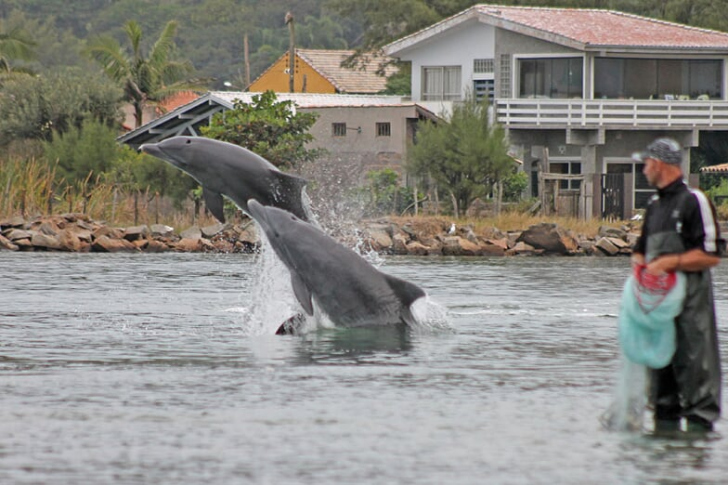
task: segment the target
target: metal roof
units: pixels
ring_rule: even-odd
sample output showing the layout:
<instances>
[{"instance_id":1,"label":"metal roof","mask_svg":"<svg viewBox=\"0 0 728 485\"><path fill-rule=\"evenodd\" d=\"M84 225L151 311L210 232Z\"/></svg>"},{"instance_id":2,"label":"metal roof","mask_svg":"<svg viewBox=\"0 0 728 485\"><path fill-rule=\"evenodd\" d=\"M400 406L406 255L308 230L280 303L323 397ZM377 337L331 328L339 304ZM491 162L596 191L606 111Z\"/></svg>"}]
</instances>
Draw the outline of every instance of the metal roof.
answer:
<instances>
[{"instance_id":1,"label":"metal roof","mask_svg":"<svg viewBox=\"0 0 728 485\"><path fill-rule=\"evenodd\" d=\"M248 103L252 102L253 96L262 94L250 92L217 91L207 93L167 114L117 138L118 142L137 148L143 144L157 142L173 136L199 136L199 130L201 126L207 126L214 114L233 108L235 99ZM404 100L401 96L297 93L276 93L278 101L292 101L297 107L305 109L345 107L408 106L414 106L413 102ZM425 109L419 109L423 113L430 113Z\"/></svg>"}]
</instances>

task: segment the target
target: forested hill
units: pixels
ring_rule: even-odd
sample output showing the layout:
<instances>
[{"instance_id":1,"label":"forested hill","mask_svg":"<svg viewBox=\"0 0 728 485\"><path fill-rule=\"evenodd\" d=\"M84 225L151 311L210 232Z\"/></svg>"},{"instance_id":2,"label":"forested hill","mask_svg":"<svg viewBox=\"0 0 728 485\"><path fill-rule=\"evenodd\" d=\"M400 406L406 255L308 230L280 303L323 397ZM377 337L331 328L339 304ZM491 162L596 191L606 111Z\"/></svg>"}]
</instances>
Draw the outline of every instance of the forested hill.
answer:
<instances>
[{"instance_id":1,"label":"forested hill","mask_svg":"<svg viewBox=\"0 0 728 485\"><path fill-rule=\"evenodd\" d=\"M164 25L171 20L177 20L179 24L176 38L177 56L192 61L199 76L216 78L213 87L220 88L226 80L236 85L241 83L243 70L243 37L248 34L251 74L254 78L285 52L289 44L289 31L283 20L287 11L294 14L297 43L302 47L337 49L351 49L361 36L362 28L357 19L345 19L327 11L322 0L44 0L0 0L0 14L3 20L3 29L7 31L17 26L22 26L38 44L38 65L31 66L35 70L52 69L61 65L78 65L92 69L79 54L84 40L94 36L110 34L124 44L123 24L130 19L137 20L143 31L145 40L152 41L156 39Z\"/></svg>"},{"instance_id":2,"label":"forested hill","mask_svg":"<svg viewBox=\"0 0 728 485\"><path fill-rule=\"evenodd\" d=\"M0 35L22 27L36 42L37 61L28 66L36 72L51 70L61 66L78 66L98 70L80 55L85 40L95 36L109 34L124 42L123 23L135 19L144 31L144 41L154 41L168 20L177 20L179 24L176 40L178 58L191 61L200 77L215 78L212 88L221 88L226 81L241 88L244 69L243 54L243 37L248 34L251 74L253 80L288 48L289 32L284 20L287 11L293 13L297 45L307 48L347 49L377 46L422 28L477 3L488 3L469 0L0 0ZM728 15L724 0L497 0L489 3L507 5L555 6L587 8L607 8L719 30L728 30Z\"/></svg>"}]
</instances>

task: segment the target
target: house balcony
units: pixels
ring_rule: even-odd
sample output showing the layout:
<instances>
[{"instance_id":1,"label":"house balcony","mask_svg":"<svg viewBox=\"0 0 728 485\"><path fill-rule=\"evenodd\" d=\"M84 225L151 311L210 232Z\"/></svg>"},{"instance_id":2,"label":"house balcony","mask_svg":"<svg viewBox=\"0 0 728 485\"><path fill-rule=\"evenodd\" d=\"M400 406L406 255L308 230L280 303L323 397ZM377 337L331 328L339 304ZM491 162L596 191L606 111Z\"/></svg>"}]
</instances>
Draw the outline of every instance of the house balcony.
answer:
<instances>
[{"instance_id":1,"label":"house balcony","mask_svg":"<svg viewBox=\"0 0 728 485\"><path fill-rule=\"evenodd\" d=\"M498 121L509 129L619 130L625 129L650 130L728 130L728 100L636 100L614 99L531 99L519 98L495 100Z\"/></svg>"}]
</instances>

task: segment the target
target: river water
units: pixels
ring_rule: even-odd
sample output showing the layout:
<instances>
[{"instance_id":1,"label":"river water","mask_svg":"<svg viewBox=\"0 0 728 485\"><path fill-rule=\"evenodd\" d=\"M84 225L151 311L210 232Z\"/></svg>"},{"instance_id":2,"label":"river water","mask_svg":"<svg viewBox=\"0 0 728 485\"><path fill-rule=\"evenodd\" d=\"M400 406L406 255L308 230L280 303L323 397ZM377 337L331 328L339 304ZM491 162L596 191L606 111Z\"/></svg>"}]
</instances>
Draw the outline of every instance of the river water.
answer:
<instances>
[{"instance_id":1,"label":"river water","mask_svg":"<svg viewBox=\"0 0 728 485\"><path fill-rule=\"evenodd\" d=\"M628 258L386 258L380 269L423 286L444 322L415 332L322 330L296 336L272 336L278 322L254 322L255 308L263 297L278 306L275 291L260 294L260 256L206 254L118 255L3 252L0 261L0 484L241 484L650 484L726 484L728 463L728 423L719 422L715 436L667 438L601 429L599 417L612 401L617 375L616 317L621 288L628 271ZM728 362L726 333L728 313L728 263L715 270L718 314L722 324L723 362Z\"/></svg>"}]
</instances>

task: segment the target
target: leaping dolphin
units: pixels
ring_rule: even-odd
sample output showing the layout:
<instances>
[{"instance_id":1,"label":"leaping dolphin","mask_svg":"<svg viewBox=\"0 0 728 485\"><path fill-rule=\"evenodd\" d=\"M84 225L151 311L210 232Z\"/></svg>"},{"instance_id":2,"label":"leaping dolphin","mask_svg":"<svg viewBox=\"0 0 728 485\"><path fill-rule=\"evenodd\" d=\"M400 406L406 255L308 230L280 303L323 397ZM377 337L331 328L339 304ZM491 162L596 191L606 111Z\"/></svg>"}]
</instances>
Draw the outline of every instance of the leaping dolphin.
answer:
<instances>
[{"instance_id":1,"label":"leaping dolphin","mask_svg":"<svg viewBox=\"0 0 728 485\"><path fill-rule=\"evenodd\" d=\"M411 326L416 323L410 307L416 300L425 296L425 292L417 286L399 278L382 273L353 251L340 244L316 227L281 209L263 205L255 200L249 200L247 204L249 213L262 229L275 252L290 272L294 295L309 316L314 315L314 302L336 326L355 327L370 325L389 325L402 323Z\"/></svg>"},{"instance_id":2,"label":"leaping dolphin","mask_svg":"<svg viewBox=\"0 0 728 485\"><path fill-rule=\"evenodd\" d=\"M264 204L281 208L304 220L310 221L303 204L303 191L307 181L302 178L282 172L264 158L238 145L203 137L176 136L157 143L142 144L140 150L163 160L193 177L203 188L203 197L207 208L219 221L224 222L223 203L223 195L229 198L241 209L249 214L247 201L254 198Z\"/></svg>"}]
</instances>

